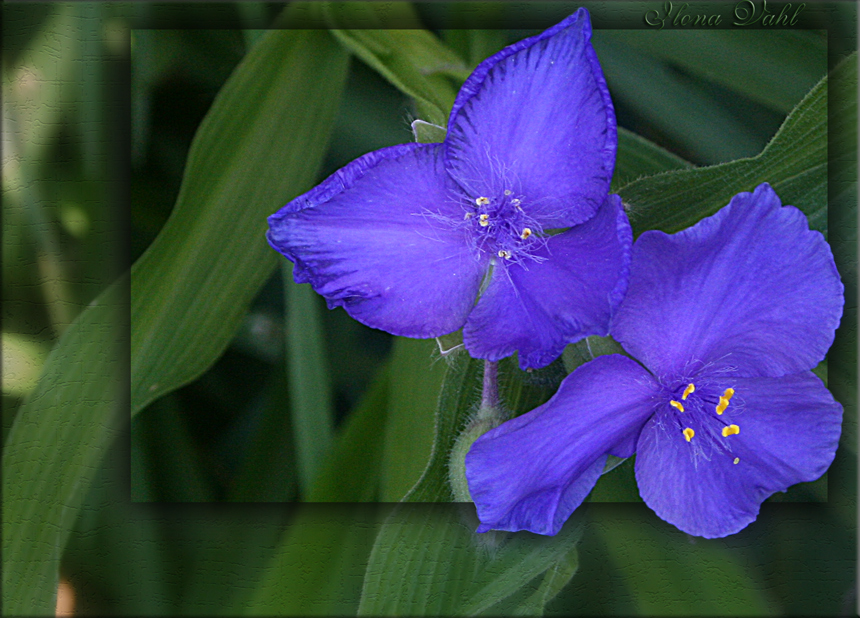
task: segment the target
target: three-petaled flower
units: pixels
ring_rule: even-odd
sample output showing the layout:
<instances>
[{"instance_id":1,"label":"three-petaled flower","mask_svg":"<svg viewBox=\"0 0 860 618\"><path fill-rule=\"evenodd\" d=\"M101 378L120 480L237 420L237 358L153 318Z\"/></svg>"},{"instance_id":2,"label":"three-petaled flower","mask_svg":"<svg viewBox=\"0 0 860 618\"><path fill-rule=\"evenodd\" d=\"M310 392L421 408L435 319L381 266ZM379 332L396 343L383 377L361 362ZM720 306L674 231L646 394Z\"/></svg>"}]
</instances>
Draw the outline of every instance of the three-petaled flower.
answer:
<instances>
[{"instance_id":1,"label":"three-petaled flower","mask_svg":"<svg viewBox=\"0 0 860 618\"><path fill-rule=\"evenodd\" d=\"M551 401L484 434L473 445L466 459L468 483L482 523L479 530L525 530L554 535L597 482L609 454L624 458L636 454L635 472L641 498L663 519L690 534L711 538L734 534L755 519L765 498L794 484L819 478L832 462L840 435L842 409L811 369L825 357L843 312L843 288L828 245L820 233L809 230L805 216L792 206L783 207L770 185L762 184L752 193L741 193L716 214L673 236L657 231L643 232L633 247L628 293L611 323L611 334L637 362L623 355L602 355L572 371Z\"/></svg>"},{"instance_id":2,"label":"three-petaled flower","mask_svg":"<svg viewBox=\"0 0 860 618\"><path fill-rule=\"evenodd\" d=\"M494 361L518 352L521 367L542 367L558 357L566 344L589 335L607 335L609 321L626 288L631 232L618 196L608 196L617 142L615 118L609 94L590 40L591 29L587 11L583 9L547 31L507 47L479 65L463 85L453 105L444 143L398 145L363 155L269 217L269 243L294 263L294 280L311 284L331 308L341 306L359 322L402 336L431 338L462 329L465 346L472 356Z\"/></svg>"}]
</instances>

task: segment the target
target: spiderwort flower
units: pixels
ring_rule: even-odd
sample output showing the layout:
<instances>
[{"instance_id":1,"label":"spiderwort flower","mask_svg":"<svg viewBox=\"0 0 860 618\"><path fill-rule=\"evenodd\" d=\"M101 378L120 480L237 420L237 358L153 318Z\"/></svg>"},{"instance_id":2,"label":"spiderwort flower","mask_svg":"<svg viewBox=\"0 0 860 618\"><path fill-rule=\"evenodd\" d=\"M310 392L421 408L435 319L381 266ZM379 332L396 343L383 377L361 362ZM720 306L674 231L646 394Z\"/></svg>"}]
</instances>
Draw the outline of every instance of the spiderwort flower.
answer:
<instances>
[{"instance_id":1,"label":"spiderwort flower","mask_svg":"<svg viewBox=\"0 0 860 618\"><path fill-rule=\"evenodd\" d=\"M549 402L482 435L466 457L467 480L482 523L479 529L524 530L553 535L593 487L609 454L626 458L636 453L635 472L642 499L662 518L689 534L711 538L734 534L755 519L763 499L794 484L819 478L832 462L840 435L842 408L810 369L822 360L832 342L843 308L843 289L829 247L820 233L810 231L804 214L790 206L783 207L770 185L763 184L752 193L741 193L716 214L673 236L657 231L644 232L633 246L629 290L611 324L611 334L638 362L619 354L600 356L572 371Z\"/></svg>"},{"instance_id":2,"label":"spiderwort flower","mask_svg":"<svg viewBox=\"0 0 860 618\"><path fill-rule=\"evenodd\" d=\"M363 155L269 217L268 241L294 263L295 282L309 282L332 308L340 306L361 323L401 336L431 338L463 328L464 344L473 357L497 360L518 351L522 368L544 366L559 356L565 344L592 334L606 335L611 314L623 297L632 236L618 196L607 197L617 143L615 117L606 85L590 40L591 29L587 11L582 9L547 31L507 47L479 65L456 96L443 144L403 144Z\"/></svg>"}]
</instances>

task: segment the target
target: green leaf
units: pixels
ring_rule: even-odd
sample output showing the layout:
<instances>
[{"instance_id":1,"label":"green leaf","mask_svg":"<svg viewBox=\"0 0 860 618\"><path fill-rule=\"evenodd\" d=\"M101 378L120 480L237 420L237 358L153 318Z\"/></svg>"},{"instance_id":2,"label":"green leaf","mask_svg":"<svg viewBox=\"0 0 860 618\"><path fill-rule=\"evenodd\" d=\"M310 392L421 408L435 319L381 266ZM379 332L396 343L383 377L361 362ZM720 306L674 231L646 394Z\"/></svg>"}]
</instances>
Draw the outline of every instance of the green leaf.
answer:
<instances>
[{"instance_id":1,"label":"green leaf","mask_svg":"<svg viewBox=\"0 0 860 618\"><path fill-rule=\"evenodd\" d=\"M830 148L830 172L831 204L830 217L831 231L829 239L840 274L846 285L846 296L856 295L858 245L857 240L857 91L858 83L857 52L840 62L834 72L830 95L830 110L833 121ZM857 355L857 315L856 302L848 302L833 346L828 355L830 361L827 368L828 387L846 411L836 465L840 459L856 461L857 447L857 381L856 377ZM848 476L837 475L830 486L829 501L839 505L841 515L853 524L856 518L856 502L847 490L839 491L839 485L851 483Z\"/></svg>"},{"instance_id":2,"label":"green leaf","mask_svg":"<svg viewBox=\"0 0 860 618\"><path fill-rule=\"evenodd\" d=\"M309 502L371 502L377 498L380 480L385 431L391 387L388 367L384 366L359 403L347 418L345 426L337 436L330 456L324 464L311 491L305 499Z\"/></svg>"},{"instance_id":3,"label":"green leaf","mask_svg":"<svg viewBox=\"0 0 860 618\"><path fill-rule=\"evenodd\" d=\"M202 510L189 509L181 512L165 526L170 534L178 536L179 570L173 581L182 582L181 603L176 615L193 616L235 616L244 612L260 583L270 572L269 568L278 543L283 536L283 532L292 523L282 507L271 509L237 505L229 509L214 508ZM140 518L145 520L152 516L147 514Z\"/></svg>"},{"instance_id":4,"label":"green leaf","mask_svg":"<svg viewBox=\"0 0 860 618\"><path fill-rule=\"evenodd\" d=\"M480 402L484 361L470 358L461 348L445 358L448 364L442 385L435 417L435 435L429 462L417 482L402 500L408 502L450 502L455 499L448 482L448 460L458 436L463 430ZM527 372L520 370L515 356L499 361L498 379L501 404L511 416L519 415L540 405L551 397L566 374L562 361L558 360L545 368Z\"/></svg>"},{"instance_id":5,"label":"green leaf","mask_svg":"<svg viewBox=\"0 0 860 618\"><path fill-rule=\"evenodd\" d=\"M77 516L84 496L108 447L117 434L123 407L124 380L127 376L123 340L127 327L126 306L127 278L121 278L91 303L68 328L48 357L40 382L16 417L3 451L3 614L8 615L54 615L59 560Z\"/></svg>"},{"instance_id":6,"label":"green leaf","mask_svg":"<svg viewBox=\"0 0 860 618\"><path fill-rule=\"evenodd\" d=\"M23 397L32 391L37 384L47 351L46 347L40 339L11 332L3 332L2 337L2 390L4 395L9 394L19 397Z\"/></svg>"},{"instance_id":7,"label":"green leaf","mask_svg":"<svg viewBox=\"0 0 860 618\"><path fill-rule=\"evenodd\" d=\"M447 116L456 96L456 91L448 76L463 82L470 72L462 59L427 30L422 30L420 22L411 5L404 3L347 3L327 3L325 7L327 21L334 35L342 45L379 73L400 91L415 100L419 114L425 121L445 127ZM374 29L349 28L341 30L343 24L361 24ZM395 29L380 29L389 24L394 24Z\"/></svg>"},{"instance_id":8,"label":"green leaf","mask_svg":"<svg viewBox=\"0 0 860 618\"><path fill-rule=\"evenodd\" d=\"M298 499L298 483L294 449L284 447L293 441L290 415L284 404L290 397L286 376L281 364L272 374L273 380L264 388L260 416L247 440L245 454L241 458L240 467L229 488L228 500L232 502L288 502Z\"/></svg>"},{"instance_id":9,"label":"green leaf","mask_svg":"<svg viewBox=\"0 0 860 618\"><path fill-rule=\"evenodd\" d=\"M331 387L325 355L325 340L320 315L322 300L313 290L309 284L297 284L292 281L293 264L283 261L283 271L286 311L287 368L289 375L289 389L300 489L301 494L309 491L319 470L328 456L333 439L334 416Z\"/></svg>"},{"instance_id":10,"label":"green leaf","mask_svg":"<svg viewBox=\"0 0 860 618\"><path fill-rule=\"evenodd\" d=\"M402 500L409 502L451 502L454 498L448 483L448 456L471 411L476 408L480 400L480 386L483 373L483 362L473 359L462 349L445 358L448 365L439 397L435 420L435 435L429 463L416 484Z\"/></svg>"},{"instance_id":11,"label":"green leaf","mask_svg":"<svg viewBox=\"0 0 860 618\"><path fill-rule=\"evenodd\" d=\"M594 33L592 41L602 67L615 105L634 109L648 124L683 147L694 160L714 163L732 160L740 156L749 156L759 151L763 143L762 137L756 135L720 100L699 81L672 70L666 64L627 45L625 41L603 36L608 31L597 29ZM652 36L656 33L642 32L635 34Z\"/></svg>"},{"instance_id":12,"label":"green leaf","mask_svg":"<svg viewBox=\"0 0 860 618\"><path fill-rule=\"evenodd\" d=\"M365 566L382 518L389 510L374 505L352 506L303 503L295 507L295 517L288 525L272 560L249 602L233 608L233 614L272 616L276 615L325 616L355 615Z\"/></svg>"},{"instance_id":13,"label":"green leaf","mask_svg":"<svg viewBox=\"0 0 860 618\"><path fill-rule=\"evenodd\" d=\"M723 540L710 540L690 537L661 522L655 526L653 522L643 523L645 508L626 511L613 511L613 517L591 517L588 526L589 532L599 535L605 547L605 556L621 573L638 615L699 615L733 616L748 615L766 615L772 612L765 586L756 582L736 556L722 545ZM630 516L621 516L629 512Z\"/></svg>"},{"instance_id":14,"label":"green leaf","mask_svg":"<svg viewBox=\"0 0 860 618\"><path fill-rule=\"evenodd\" d=\"M544 573L509 598L493 606L487 615L521 616L542 616L547 604L560 593L563 588L568 585L579 568L579 557L577 547L572 547L567 553L560 556Z\"/></svg>"},{"instance_id":15,"label":"green leaf","mask_svg":"<svg viewBox=\"0 0 860 618\"><path fill-rule=\"evenodd\" d=\"M125 425L112 443L98 468L62 557L62 573L69 581L75 593L74 613L78 615L176 615L180 590L170 584L176 576L173 570L175 553L163 551L166 544L164 512L154 505L142 508L129 500L128 472L130 440L132 462L136 456L135 437L129 437L128 419L123 419ZM137 418L135 422L149 420L148 414Z\"/></svg>"},{"instance_id":16,"label":"green leaf","mask_svg":"<svg viewBox=\"0 0 860 618\"><path fill-rule=\"evenodd\" d=\"M326 32L303 30L271 30L251 49L221 90L192 142L180 193L171 216L161 233L132 269L131 408L133 415L158 397L198 377L223 352L254 295L278 262L277 254L265 243L266 217L313 184L325 152L347 73L348 56Z\"/></svg>"},{"instance_id":17,"label":"green leaf","mask_svg":"<svg viewBox=\"0 0 860 618\"><path fill-rule=\"evenodd\" d=\"M704 79L715 82L740 94L785 114L811 89L826 70L827 42L819 32L798 30L757 30L752 36L746 31L717 29L693 31L664 29L657 37L641 31L611 30L600 31L600 36L609 40L623 42L641 54L666 61ZM742 62L728 62L728 58L744 59Z\"/></svg>"},{"instance_id":18,"label":"green leaf","mask_svg":"<svg viewBox=\"0 0 860 618\"><path fill-rule=\"evenodd\" d=\"M132 419L132 438L141 448L140 457L132 460L132 501L147 501L146 494L141 495L142 490L155 494L147 500L155 502L205 503L217 500L217 492L210 467L201 454L188 430L187 422L175 393L169 395L153 403L147 413ZM149 478L150 482L144 485L144 481Z\"/></svg>"},{"instance_id":19,"label":"green leaf","mask_svg":"<svg viewBox=\"0 0 860 618\"><path fill-rule=\"evenodd\" d=\"M610 191L615 192L621 187L641 177L677 169L686 169L693 168L692 164L642 137L623 128L618 127L618 147L615 168Z\"/></svg>"},{"instance_id":20,"label":"green leaf","mask_svg":"<svg viewBox=\"0 0 860 618\"><path fill-rule=\"evenodd\" d=\"M79 106L75 99L80 95L79 80L84 69L92 69L92 60L82 58L82 48L86 42L80 33L87 5L71 3L54 5L41 28L15 63L14 69L4 63L3 76L3 104L6 108L5 113L15 117L16 125L3 129L10 137L10 128L19 138L20 155L24 160L43 161L47 150L54 142L52 138L64 126L59 120L64 113ZM9 174L14 170L4 170L4 191Z\"/></svg>"},{"instance_id":21,"label":"green leaf","mask_svg":"<svg viewBox=\"0 0 860 618\"><path fill-rule=\"evenodd\" d=\"M562 355L563 363L568 374L581 365L601 355L612 354L626 354L622 346L611 337L607 337L589 336L576 343L567 345Z\"/></svg>"},{"instance_id":22,"label":"green leaf","mask_svg":"<svg viewBox=\"0 0 860 618\"><path fill-rule=\"evenodd\" d=\"M469 66L473 71L480 62L503 49L507 41L505 31L500 29L485 30L469 29L454 29L452 30L443 30L442 35L445 42L451 49L467 60ZM459 18L467 19L470 12L473 16L476 9L480 10L483 19L499 19L504 11L504 6L499 4L483 3L478 7L461 2L448 4L448 8L451 14L450 23L456 23Z\"/></svg>"},{"instance_id":23,"label":"green leaf","mask_svg":"<svg viewBox=\"0 0 860 618\"><path fill-rule=\"evenodd\" d=\"M398 502L410 489L421 475L431 454L434 426L434 416L446 367L435 354L437 348L435 340L396 338L391 359L390 390L381 473L381 502Z\"/></svg>"},{"instance_id":24,"label":"green leaf","mask_svg":"<svg viewBox=\"0 0 860 618\"><path fill-rule=\"evenodd\" d=\"M552 568L575 547L582 531L577 519L569 520L557 536L549 537L525 533L506 533L492 532L478 535L473 532L479 523L472 504L423 505L400 504L382 526L370 556L358 611L358 615L476 615L490 610ZM545 590L531 588L541 598L548 598L558 587L550 582Z\"/></svg>"},{"instance_id":25,"label":"green leaf","mask_svg":"<svg viewBox=\"0 0 860 618\"><path fill-rule=\"evenodd\" d=\"M826 232L827 204L827 78L825 76L807 95L789 115L773 139L759 155L714 166L669 172L637 180L621 188L619 192L627 208L635 234L651 229L675 232L690 226L725 206L737 192L752 190L762 182L769 182L785 204L796 206L806 214L812 229ZM842 65L837 71L846 71Z\"/></svg>"}]
</instances>

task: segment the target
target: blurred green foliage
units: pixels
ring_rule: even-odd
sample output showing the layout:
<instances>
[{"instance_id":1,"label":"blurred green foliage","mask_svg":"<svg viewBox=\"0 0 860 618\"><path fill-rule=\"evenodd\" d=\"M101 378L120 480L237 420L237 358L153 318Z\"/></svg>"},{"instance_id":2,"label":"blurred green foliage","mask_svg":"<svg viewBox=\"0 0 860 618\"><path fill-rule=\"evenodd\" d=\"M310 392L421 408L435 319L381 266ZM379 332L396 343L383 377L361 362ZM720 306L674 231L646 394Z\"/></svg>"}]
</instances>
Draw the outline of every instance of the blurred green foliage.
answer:
<instances>
[{"instance_id":1,"label":"blurred green foliage","mask_svg":"<svg viewBox=\"0 0 860 618\"><path fill-rule=\"evenodd\" d=\"M412 140L411 119L440 113L455 91L468 69L510 42L543 29L575 10L573 3L447 3L396 5L387 14L363 6L316 8L255 2L213 5L139 4L5 4L3 84L3 436L8 447L14 422L19 444L30 427L55 417L65 433L45 424L30 436L55 455L38 464L4 455L5 497L40 491L39 479L15 477L18 470L45 475L61 469L83 484L54 487L57 502L32 509L62 513L40 548L27 535L4 547L4 560L46 561L48 574L59 565L76 592L76 612L96 615L286 613L331 615L357 613L367 564L388 564L397 546L430 543L417 532L430 526L442 544L462 533L417 504L404 521L425 518L411 541L375 535L398 515L385 507L254 503L317 500L350 502L401 499L426 469L433 447L435 397L451 361L434 352L435 343L400 340L358 324L341 310L326 311L315 294L302 298L277 268L255 294L226 350L201 376L154 401L124 425L126 396L121 388L98 430L81 431L73 412L108 395L79 391L89 400L40 418L38 379L51 349L67 330L83 355L101 323L94 312L70 329L74 318L152 245L177 203L192 141L225 82L273 24L341 28L335 39L353 54L318 179L371 150ZM540 598L516 597L506 611L546 610L546 614L848 614L856 600L856 283L856 61L830 90L828 219L824 222L846 285L846 316L829 360L829 387L846 408L843 445L823 487L797 490L799 500L829 496L826 504L766 504L757 523L730 539L709 541L687 537L637 505L592 504L578 550L554 562L560 581L541 574L530 580ZM856 7L850 2L808 6L805 30L748 29L655 31L644 27L642 17L655 3L617 4L587 3L595 25L594 43L609 84L629 153L617 171L615 187L662 169L721 164L758 155L801 99L856 46ZM327 372L328 431L309 474L299 440L308 417L296 397L297 351L312 349L311 370ZM15 576L4 574L4 612L51 613L56 581L35 576L34 599L13 598ZM359 50L385 40L362 27L428 27L400 34L396 46L427 62L412 66L397 56L382 64ZM610 472L598 488L606 500L630 500L630 461ZM310 311L317 329L305 342L294 338ZM435 52L462 60L454 69L434 67ZM364 601L363 612L388 611L378 594ZM729 14L733 4L706 3L693 8ZM19 524L4 507L4 537ZM666 150L652 151L636 143L638 134ZM363 585L385 589L379 571ZM286 142L296 131L286 125L275 135ZM41 400L59 384L42 380ZM420 90L428 73L438 90ZM466 586L463 599L481 597ZM419 95L418 106L401 90ZM429 612L458 609L433 605ZM270 206L273 213L291 194Z\"/></svg>"}]
</instances>

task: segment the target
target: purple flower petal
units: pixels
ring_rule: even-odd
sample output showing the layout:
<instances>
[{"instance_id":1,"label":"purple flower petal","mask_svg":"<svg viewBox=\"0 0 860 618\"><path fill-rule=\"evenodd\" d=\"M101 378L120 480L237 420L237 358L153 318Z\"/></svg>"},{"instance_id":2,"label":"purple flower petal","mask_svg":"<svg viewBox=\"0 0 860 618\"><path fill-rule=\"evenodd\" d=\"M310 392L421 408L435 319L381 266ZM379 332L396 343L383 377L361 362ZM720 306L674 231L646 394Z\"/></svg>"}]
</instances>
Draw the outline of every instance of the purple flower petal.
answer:
<instances>
[{"instance_id":1,"label":"purple flower petal","mask_svg":"<svg viewBox=\"0 0 860 618\"><path fill-rule=\"evenodd\" d=\"M752 193L742 193L734 197L728 206L688 229L671 236L657 231L644 232L634 245L628 293L612 322L611 333L627 351L658 375L690 373L708 365L738 376L776 376L811 369L822 359L831 344L842 313L843 288L829 247L820 233L809 230L805 215L794 207L784 206L768 184L762 184Z\"/></svg>"},{"instance_id":2,"label":"purple flower petal","mask_svg":"<svg viewBox=\"0 0 860 618\"><path fill-rule=\"evenodd\" d=\"M689 441L659 414L646 424L639 437L635 470L641 496L657 515L687 533L708 538L717 538L738 532L755 519L763 500L777 491L784 491L795 483L815 480L823 474L832 461L839 441L842 409L817 377L809 371L775 378L734 378L735 395L723 416L710 418L711 429L701 428ZM722 426L735 426L739 433L722 436Z\"/></svg>"},{"instance_id":3,"label":"purple flower petal","mask_svg":"<svg viewBox=\"0 0 860 618\"><path fill-rule=\"evenodd\" d=\"M580 8L575 14L547 31L509 46L483 62L466 81L456 99L449 121L447 137L447 166L452 176L472 199L482 197L495 198L510 190L521 201L523 210L545 229L571 226L586 220L598 209L607 194L614 166L617 136L613 107L596 55L590 43L591 27L587 11Z\"/></svg>"},{"instance_id":4,"label":"purple flower petal","mask_svg":"<svg viewBox=\"0 0 860 618\"><path fill-rule=\"evenodd\" d=\"M473 357L498 360L518 351L522 369L543 367L559 356L565 345L590 335L606 335L612 313L620 303L626 289L632 233L619 196L613 195L608 198L597 214L588 221L561 234L547 238L534 253L534 259L526 257L514 264L499 257L490 284L469 317L463 332L465 346Z\"/></svg>"},{"instance_id":5,"label":"purple flower petal","mask_svg":"<svg viewBox=\"0 0 860 618\"><path fill-rule=\"evenodd\" d=\"M368 153L337 172L316 188L292 201L269 219L270 228L267 237L271 245L295 263L294 278L299 283L310 282L316 292L325 297L330 308L341 306L359 322L397 335L428 338L460 329L473 305L486 264L477 258L462 227L463 209L454 199L442 162L439 145L408 144Z\"/></svg>"},{"instance_id":6,"label":"purple flower petal","mask_svg":"<svg viewBox=\"0 0 860 618\"><path fill-rule=\"evenodd\" d=\"M636 435L653 411L653 399L660 389L653 377L632 359L619 355L601 356L578 368L566 378L553 398L545 404L486 433L475 442L466 457L466 474L471 496L476 505L481 525L479 532L491 529L514 531L527 530L541 534L556 534L564 522L588 494L602 471L606 453Z\"/></svg>"}]
</instances>

